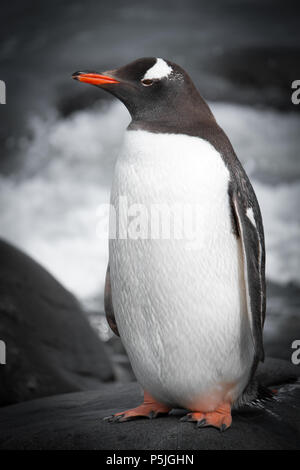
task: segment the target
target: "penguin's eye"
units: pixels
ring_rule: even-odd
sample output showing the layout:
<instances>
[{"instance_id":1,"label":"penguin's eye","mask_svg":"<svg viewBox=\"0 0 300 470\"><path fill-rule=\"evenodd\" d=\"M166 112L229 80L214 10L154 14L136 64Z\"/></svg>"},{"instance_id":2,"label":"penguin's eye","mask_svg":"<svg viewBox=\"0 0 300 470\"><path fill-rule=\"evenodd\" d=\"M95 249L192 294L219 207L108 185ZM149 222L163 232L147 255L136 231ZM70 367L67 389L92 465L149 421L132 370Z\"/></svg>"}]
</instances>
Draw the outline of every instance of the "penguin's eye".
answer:
<instances>
[{"instance_id":1,"label":"penguin's eye","mask_svg":"<svg viewBox=\"0 0 300 470\"><path fill-rule=\"evenodd\" d=\"M154 82L153 80L149 79L142 79L141 82L144 86L151 86Z\"/></svg>"}]
</instances>

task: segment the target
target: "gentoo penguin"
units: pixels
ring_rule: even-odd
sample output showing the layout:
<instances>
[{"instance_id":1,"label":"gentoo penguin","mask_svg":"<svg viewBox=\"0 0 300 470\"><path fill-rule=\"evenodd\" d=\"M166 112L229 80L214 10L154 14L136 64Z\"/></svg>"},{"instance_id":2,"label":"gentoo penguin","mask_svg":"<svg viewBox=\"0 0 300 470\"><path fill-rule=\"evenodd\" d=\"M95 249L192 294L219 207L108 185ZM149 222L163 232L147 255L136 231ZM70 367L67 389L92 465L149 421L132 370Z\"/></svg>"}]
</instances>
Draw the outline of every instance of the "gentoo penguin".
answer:
<instances>
[{"instance_id":1,"label":"gentoo penguin","mask_svg":"<svg viewBox=\"0 0 300 470\"><path fill-rule=\"evenodd\" d=\"M211 426L224 430L232 424L231 410L252 388L254 373L258 363L264 359L262 332L265 315L265 251L262 218L253 188L226 135L218 125L210 109L197 90L188 74L178 65L160 58L142 58L120 68L103 73L75 72L74 79L95 85L111 93L124 103L133 119L126 131L124 143L117 160L111 194L111 204L118 227L125 225L125 236L110 237L109 246L109 263L106 276L105 305L108 322L114 332L120 335L137 379L144 390L144 402L136 408L117 413L107 419L114 422L122 422L139 417L153 417L167 413L174 407L188 410L183 420L196 422L198 427ZM153 206L176 207L180 204L197 206L197 229L195 240L189 237L129 236L130 216L127 220L120 206L120 198L126 199L127 207L138 206L150 211Z\"/></svg>"}]
</instances>

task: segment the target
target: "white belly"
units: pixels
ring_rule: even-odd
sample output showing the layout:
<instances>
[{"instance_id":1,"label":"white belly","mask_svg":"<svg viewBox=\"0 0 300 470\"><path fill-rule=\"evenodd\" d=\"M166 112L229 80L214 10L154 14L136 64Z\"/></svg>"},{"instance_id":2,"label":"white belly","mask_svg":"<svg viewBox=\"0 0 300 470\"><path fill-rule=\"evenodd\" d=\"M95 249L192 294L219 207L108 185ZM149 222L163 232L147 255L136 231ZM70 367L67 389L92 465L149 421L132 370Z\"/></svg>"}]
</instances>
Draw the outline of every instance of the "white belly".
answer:
<instances>
[{"instance_id":1,"label":"white belly","mask_svg":"<svg viewBox=\"0 0 300 470\"><path fill-rule=\"evenodd\" d=\"M218 153L209 143L198 138L180 135L154 134L143 131L127 131L123 148L116 165L111 201L116 210L116 220L121 226L120 234L123 238L129 222L129 235L138 239L110 239L110 262L113 306L120 334L138 381L157 399L165 403L190 408L213 409L221 400L238 398L247 383L253 359L253 349L247 315L240 243L232 233L228 192L229 172ZM165 239L159 238L156 228L151 232L152 211L156 204L164 204L179 216L186 210L186 214L197 213L198 230L193 234L190 229L190 224L182 221L174 232L174 227L164 232ZM138 223L133 217L126 220L124 197L132 216L136 210L143 211ZM141 228L139 238L132 228ZM148 216L148 233L145 233L145 222ZM118 206L122 196L122 209ZM132 204L143 204L131 208ZM115 219L112 213L111 222Z\"/></svg>"}]
</instances>

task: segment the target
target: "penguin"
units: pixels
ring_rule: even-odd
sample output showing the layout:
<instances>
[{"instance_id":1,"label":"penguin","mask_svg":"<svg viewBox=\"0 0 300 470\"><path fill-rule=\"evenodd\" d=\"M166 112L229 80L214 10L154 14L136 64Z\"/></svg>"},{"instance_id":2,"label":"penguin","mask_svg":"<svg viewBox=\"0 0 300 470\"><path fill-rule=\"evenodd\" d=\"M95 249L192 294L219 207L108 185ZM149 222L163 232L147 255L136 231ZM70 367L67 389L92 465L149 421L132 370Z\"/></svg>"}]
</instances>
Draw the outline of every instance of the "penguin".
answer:
<instances>
[{"instance_id":1,"label":"penguin","mask_svg":"<svg viewBox=\"0 0 300 470\"><path fill-rule=\"evenodd\" d=\"M232 422L231 410L255 391L254 373L259 362L264 360L263 334L266 304L265 263L265 247L262 217L254 190L227 136L217 123L213 113L198 91L189 75L178 65L162 58L146 57L101 74L94 72L77 72L72 75L75 80L95 85L114 95L127 107L132 119L126 131L123 146L117 158L111 192L111 219L124 229L122 237L119 233L109 239L109 260L105 284L105 309L108 322L114 333L120 336L137 379L144 391L144 402L135 408L117 413L106 418L110 422L123 422L141 417L152 418L167 414L176 407L186 410L183 420L197 423L197 427L211 426L223 431L229 428ZM197 207L197 228L192 236L128 236L131 218L126 219L120 205L121 198L126 198L127 208L142 207L149 211L157 204L168 208L180 205Z\"/></svg>"}]
</instances>

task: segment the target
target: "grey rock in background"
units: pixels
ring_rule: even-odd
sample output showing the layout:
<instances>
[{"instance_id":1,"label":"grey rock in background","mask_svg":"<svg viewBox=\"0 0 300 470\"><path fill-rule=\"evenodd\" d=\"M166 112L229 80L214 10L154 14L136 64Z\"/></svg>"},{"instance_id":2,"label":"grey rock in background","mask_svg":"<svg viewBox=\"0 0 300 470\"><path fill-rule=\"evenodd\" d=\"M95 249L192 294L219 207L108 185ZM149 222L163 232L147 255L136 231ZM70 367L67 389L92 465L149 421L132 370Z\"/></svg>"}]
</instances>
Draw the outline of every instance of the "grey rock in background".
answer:
<instances>
[{"instance_id":1,"label":"grey rock in background","mask_svg":"<svg viewBox=\"0 0 300 470\"><path fill-rule=\"evenodd\" d=\"M89 324L76 299L65 289L43 268L29 257L4 241L0 241L0 339L6 343L6 365L0 365L0 406L49 395L98 388L103 381L109 381L114 379L112 367L103 345Z\"/></svg>"}]
</instances>

